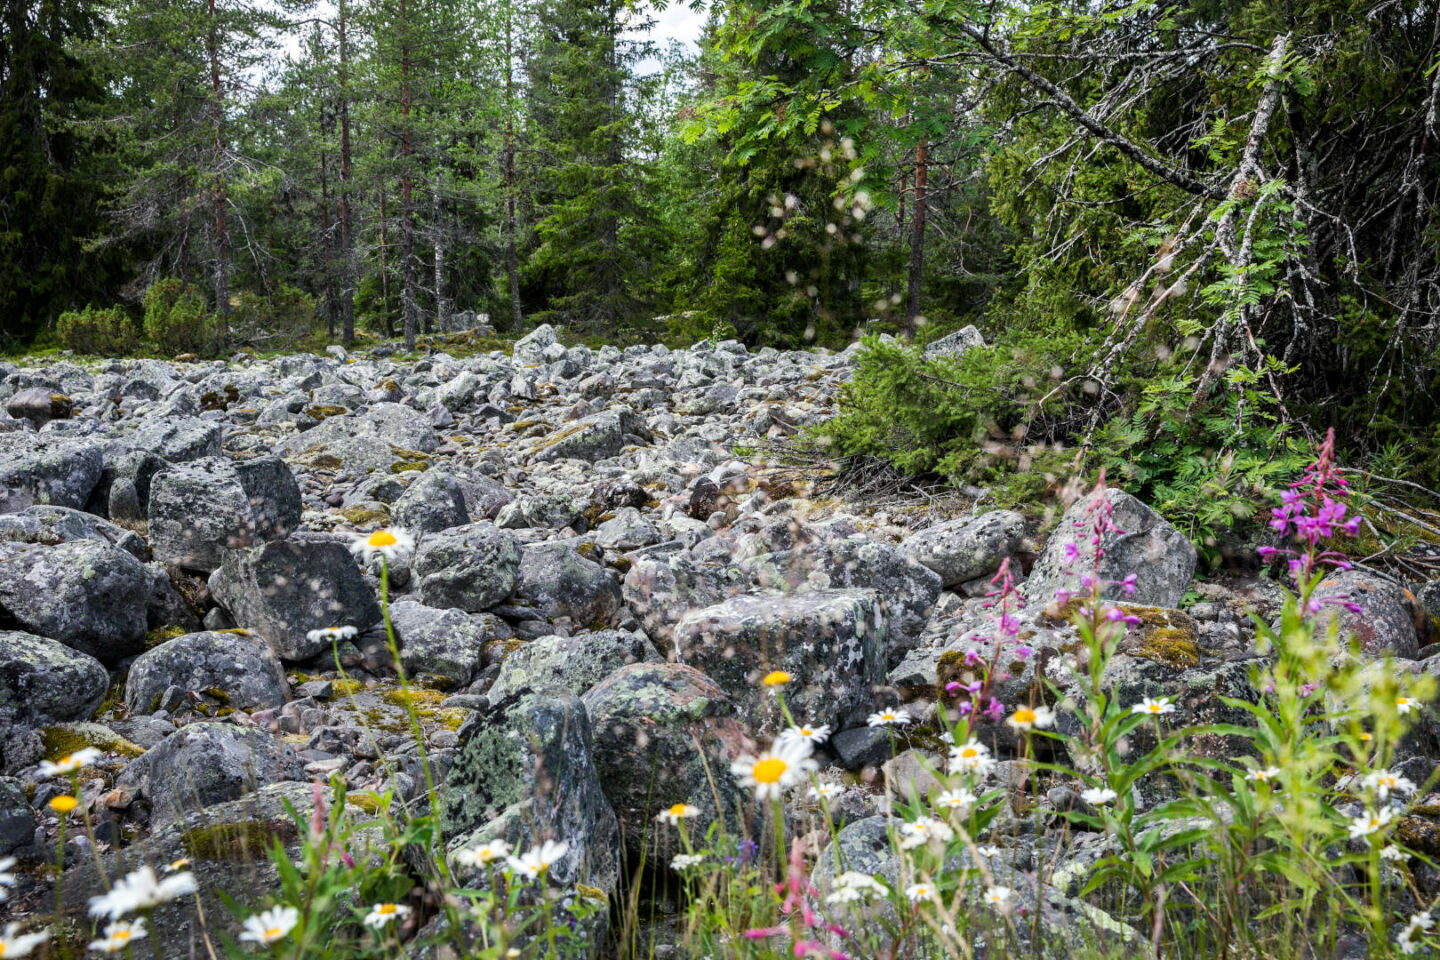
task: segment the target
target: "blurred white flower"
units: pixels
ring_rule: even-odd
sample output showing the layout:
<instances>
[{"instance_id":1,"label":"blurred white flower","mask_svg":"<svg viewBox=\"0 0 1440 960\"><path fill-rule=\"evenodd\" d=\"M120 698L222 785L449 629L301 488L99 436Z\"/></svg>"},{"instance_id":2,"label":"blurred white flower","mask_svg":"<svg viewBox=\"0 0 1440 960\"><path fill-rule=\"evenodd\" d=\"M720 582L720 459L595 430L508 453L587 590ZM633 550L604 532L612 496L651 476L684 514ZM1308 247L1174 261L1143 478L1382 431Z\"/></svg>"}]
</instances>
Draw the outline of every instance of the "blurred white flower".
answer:
<instances>
[{"instance_id":1,"label":"blurred white flower","mask_svg":"<svg viewBox=\"0 0 1440 960\"><path fill-rule=\"evenodd\" d=\"M372 562L377 558L382 557L389 562L413 552L415 544L413 538L402 530L394 529L380 529L370 534L356 538L351 545L351 551L358 556L362 556L367 563Z\"/></svg>"},{"instance_id":2,"label":"blurred white flower","mask_svg":"<svg viewBox=\"0 0 1440 960\"><path fill-rule=\"evenodd\" d=\"M29 955L35 948L49 939L49 929L44 929L35 933L27 934L20 933L19 924L12 922L6 924L3 933L0 933L0 957L10 960L23 957Z\"/></svg>"},{"instance_id":3,"label":"blurred white flower","mask_svg":"<svg viewBox=\"0 0 1440 960\"><path fill-rule=\"evenodd\" d=\"M39 776L47 778L70 774L79 770L85 766L95 764L103 755L101 750L91 747L86 747L52 762L47 760L40 763L38 772Z\"/></svg>"},{"instance_id":4,"label":"blurred white flower","mask_svg":"<svg viewBox=\"0 0 1440 960\"><path fill-rule=\"evenodd\" d=\"M138 918L133 921L119 921L108 924L104 929L104 939L93 941L89 944L89 950L106 953L116 953L127 949L133 940L147 937L144 918Z\"/></svg>"},{"instance_id":5,"label":"blurred white flower","mask_svg":"<svg viewBox=\"0 0 1440 960\"><path fill-rule=\"evenodd\" d=\"M286 906L277 906L247 918L244 922L242 931L237 938L241 941L246 941L264 945L272 944L288 935L299 922L300 914L297 908Z\"/></svg>"},{"instance_id":6,"label":"blurred white flower","mask_svg":"<svg viewBox=\"0 0 1440 960\"><path fill-rule=\"evenodd\" d=\"M386 902L374 904L371 910L362 921L365 925L377 930L407 915L412 911L408 905Z\"/></svg>"},{"instance_id":7,"label":"blurred white flower","mask_svg":"<svg viewBox=\"0 0 1440 960\"><path fill-rule=\"evenodd\" d=\"M812 746L807 740L777 739L769 751L755 757L744 755L732 764L731 770L744 786L754 788L757 800L775 799L781 797L786 789L801 782L806 774L816 769L818 764L811 758Z\"/></svg>"},{"instance_id":8,"label":"blurred white flower","mask_svg":"<svg viewBox=\"0 0 1440 960\"><path fill-rule=\"evenodd\" d=\"M517 857L513 856L508 859L509 866L516 874L532 879L538 879L556 863L565 856L569 849L568 843L561 841L546 840L537 848L533 848Z\"/></svg>"}]
</instances>

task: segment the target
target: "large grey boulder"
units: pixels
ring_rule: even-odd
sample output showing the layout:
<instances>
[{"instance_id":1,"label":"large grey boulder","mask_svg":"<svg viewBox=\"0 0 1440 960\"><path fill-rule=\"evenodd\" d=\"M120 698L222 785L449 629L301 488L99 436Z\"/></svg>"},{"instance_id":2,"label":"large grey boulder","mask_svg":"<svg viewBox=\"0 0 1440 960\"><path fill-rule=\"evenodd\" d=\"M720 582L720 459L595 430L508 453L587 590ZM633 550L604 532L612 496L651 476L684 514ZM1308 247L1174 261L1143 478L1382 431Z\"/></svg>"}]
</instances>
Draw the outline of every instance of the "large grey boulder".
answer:
<instances>
[{"instance_id":1,"label":"large grey boulder","mask_svg":"<svg viewBox=\"0 0 1440 960\"><path fill-rule=\"evenodd\" d=\"M468 612L484 611L504 601L515 587L522 560L520 544L513 537L487 521L452 528L425 536L418 545L412 564L420 598L426 605L443 608L455 607Z\"/></svg>"},{"instance_id":2,"label":"large grey boulder","mask_svg":"<svg viewBox=\"0 0 1440 960\"><path fill-rule=\"evenodd\" d=\"M455 479L437 469L432 469L420 475L393 504L391 512L391 523L416 535L437 532L467 524L469 520L463 489Z\"/></svg>"},{"instance_id":3,"label":"large grey boulder","mask_svg":"<svg viewBox=\"0 0 1440 960\"><path fill-rule=\"evenodd\" d=\"M634 431L626 417L616 410L605 410L574 421L543 437L528 449L535 462L547 462L566 459L575 459L592 462L617 456L623 448L625 433Z\"/></svg>"},{"instance_id":4,"label":"large grey boulder","mask_svg":"<svg viewBox=\"0 0 1440 960\"><path fill-rule=\"evenodd\" d=\"M985 341L976 327L969 325L928 343L924 351L926 357L956 359L972 348L985 346Z\"/></svg>"},{"instance_id":5,"label":"large grey boulder","mask_svg":"<svg viewBox=\"0 0 1440 960\"><path fill-rule=\"evenodd\" d=\"M947 588L994 572L1002 560L1017 550L1024 533L1025 518L1017 512L1001 510L971 518L961 518L941 522L914 534L900 544L899 551L902 555L929 568L941 577L942 586Z\"/></svg>"},{"instance_id":6,"label":"large grey boulder","mask_svg":"<svg viewBox=\"0 0 1440 960\"><path fill-rule=\"evenodd\" d=\"M187 691L219 693L226 705L238 710L261 709L283 705L288 698L288 686L282 666L269 646L258 636L233 633L203 632L177 637L154 647L137 658L131 666L125 684L124 701L131 714L146 714L154 711L158 698L171 685Z\"/></svg>"},{"instance_id":7,"label":"large grey boulder","mask_svg":"<svg viewBox=\"0 0 1440 960\"><path fill-rule=\"evenodd\" d=\"M219 421L197 417L181 416L150 417L124 439L134 449L146 450L173 464L221 456L222 425Z\"/></svg>"},{"instance_id":8,"label":"large grey boulder","mask_svg":"<svg viewBox=\"0 0 1440 960\"><path fill-rule=\"evenodd\" d=\"M621 591L618 583L604 567L582 555L573 543L561 541L524 547L511 605L530 609L549 621L566 616L578 626L598 629L606 626L621 605Z\"/></svg>"},{"instance_id":9,"label":"large grey boulder","mask_svg":"<svg viewBox=\"0 0 1440 960\"><path fill-rule=\"evenodd\" d=\"M211 805L237 799L265 785L303 777L303 764L293 748L260 729L219 722L201 722L184 726L129 764L119 778L119 784L130 787L150 802L152 825L161 826Z\"/></svg>"},{"instance_id":10,"label":"large grey boulder","mask_svg":"<svg viewBox=\"0 0 1440 960\"><path fill-rule=\"evenodd\" d=\"M621 846L618 824L592 760L592 732L584 704L570 692L554 688L524 691L493 704L488 711L472 714L459 731L459 747L441 795L441 828L452 853L484 839L504 839L522 848L549 839L565 842L569 850L550 870L550 881L563 887L578 884L594 885L608 896L618 888ZM477 871L460 869L461 880L471 882L482 880Z\"/></svg>"},{"instance_id":11,"label":"large grey boulder","mask_svg":"<svg viewBox=\"0 0 1440 960\"><path fill-rule=\"evenodd\" d=\"M21 629L50 638L110 664L142 650L147 627L146 609L150 591L150 577L143 563L129 553L98 539L80 539L52 545L0 542L0 615Z\"/></svg>"},{"instance_id":12,"label":"large grey boulder","mask_svg":"<svg viewBox=\"0 0 1440 960\"><path fill-rule=\"evenodd\" d=\"M73 401L66 394L43 387L30 387L17 392L5 402L4 409L11 417L30 421L38 429L53 420L69 418L73 412Z\"/></svg>"},{"instance_id":13,"label":"large grey boulder","mask_svg":"<svg viewBox=\"0 0 1440 960\"><path fill-rule=\"evenodd\" d=\"M0 514L0 540L51 545L79 539L98 540L117 547L141 560L147 559L148 549L143 538L133 532L92 514L62 507L36 505L17 513Z\"/></svg>"},{"instance_id":14,"label":"large grey boulder","mask_svg":"<svg viewBox=\"0 0 1440 960\"><path fill-rule=\"evenodd\" d=\"M759 682L769 671L780 670L792 675L784 697L796 721L840 728L860 723L875 708L874 688L886 681L887 628L878 595L872 591L829 590L800 594L744 594L686 615L674 630L675 658L698 669L714 679L740 703L743 717L752 729L774 732L787 725L775 696Z\"/></svg>"},{"instance_id":15,"label":"large grey boulder","mask_svg":"<svg viewBox=\"0 0 1440 960\"><path fill-rule=\"evenodd\" d=\"M1130 599L1132 603L1177 608L1196 567L1197 553L1185 536L1137 498L1111 487L1101 493L1113 510L1112 520L1121 532L1105 533L1101 543L1104 553L1097 573L1103 581L1120 581L1132 573L1136 576L1136 592L1128 598L1116 583L1106 583L1101 595L1108 599ZM1079 592L1079 575L1096 573L1088 530L1091 507L1097 506L1095 493L1076 501L1065 513L1024 586L1025 594L1033 602L1050 603L1059 589ZM1079 551L1079 560L1072 565L1066 563L1067 544Z\"/></svg>"},{"instance_id":16,"label":"large grey boulder","mask_svg":"<svg viewBox=\"0 0 1440 960\"><path fill-rule=\"evenodd\" d=\"M908 646L922 633L941 591L941 578L930 569L905 557L888 545L865 539L846 539L746 559L739 564L762 589L796 593L830 589L872 589L879 595L892 648L898 650Z\"/></svg>"},{"instance_id":17,"label":"large grey boulder","mask_svg":"<svg viewBox=\"0 0 1440 960\"><path fill-rule=\"evenodd\" d=\"M218 458L206 458L168 468L152 478L148 507L149 529L152 553L157 560L173 562L186 569L209 573L219 567L227 552L267 541L282 539L300 525L301 503L298 485L286 464L273 456L235 462Z\"/></svg>"},{"instance_id":18,"label":"large grey boulder","mask_svg":"<svg viewBox=\"0 0 1440 960\"><path fill-rule=\"evenodd\" d=\"M0 724L34 726L87 719L100 705L108 689L109 677L103 665L94 658L53 640L25 632L0 630Z\"/></svg>"},{"instance_id":19,"label":"large grey boulder","mask_svg":"<svg viewBox=\"0 0 1440 960\"><path fill-rule=\"evenodd\" d=\"M270 542L248 550L228 551L221 567L209 578L210 593L238 625L258 632L282 660L295 661L307 659L331 647L325 637L312 640L306 634L329 627L353 626L362 631L382 621L381 607L346 546L334 541L287 540Z\"/></svg>"},{"instance_id":20,"label":"large grey boulder","mask_svg":"<svg viewBox=\"0 0 1440 960\"><path fill-rule=\"evenodd\" d=\"M410 600L399 600L391 604L390 616L401 650L401 661L408 677L450 690L469 684L485 665L487 648L493 643L509 639L513 634L504 621L489 613L468 613L458 608L439 609Z\"/></svg>"},{"instance_id":21,"label":"large grey boulder","mask_svg":"<svg viewBox=\"0 0 1440 960\"><path fill-rule=\"evenodd\" d=\"M515 343L512 352L512 360L516 366L530 366L545 362L545 351L557 343L557 334L550 324L542 324Z\"/></svg>"},{"instance_id":22,"label":"large grey boulder","mask_svg":"<svg viewBox=\"0 0 1440 960\"><path fill-rule=\"evenodd\" d=\"M1311 598L1322 603L1321 617L1325 622L1338 619L1338 628L1342 641L1355 641L1363 653L1373 656L1392 655L1413 660L1420 646L1416 622L1416 612L1403 587L1365 570L1336 571L1320 583ZM1345 608L1344 603L1353 603L1360 608L1358 613Z\"/></svg>"},{"instance_id":23,"label":"large grey boulder","mask_svg":"<svg viewBox=\"0 0 1440 960\"><path fill-rule=\"evenodd\" d=\"M643 628L664 654L672 650L674 626L690 611L716 604L749 588L749 577L739 567L702 565L680 553L661 556L641 556L635 558L623 581L623 599L640 621Z\"/></svg>"},{"instance_id":24,"label":"large grey boulder","mask_svg":"<svg viewBox=\"0 0 1440 960\"><path fill-rule=\"evenodd\" d=\"M521 644L505 658L488 695L493 699L502 699L525 688L546 685L560 686L580 696L607 676L627 664L638 662L659 662L661 658L650 642L642 635L619 630L601 630L564 637L556 635L544 636Z\"/></svg>"},{"instance_id":25,"label":"large grey boulder","mask_svg":"<svg viewBox=\"0 0 1440 960\"><path fill-rule=\"evenodd\" d=\"M97 442L59 439L19 432L0 433L0 513L19 511L35 504L45 504L79 509L84 507L100 478L103 465L103 447Z\"/></svg>"},{"instance_id":26,"label":"large grey boulder","mask_svg":"<svg viewBox=\"0 0 1440 960\"><path fill-rule=\"evenodd\" d=\"M635 663L613 673L583 696L594 730L594 757L606 795L620 820L626 852L631 862L638 863L642 854L651 862L664 864L680 850L676 828L656 824L655 815L677 803L689 803L701 812L687 824L692 840L702 838L711 824L723 821L730 836L743 835L755 803L730 772L730 762L754 748L735 702L719 684L692 667L671 663Z\"/></svg>"}]
</instances>

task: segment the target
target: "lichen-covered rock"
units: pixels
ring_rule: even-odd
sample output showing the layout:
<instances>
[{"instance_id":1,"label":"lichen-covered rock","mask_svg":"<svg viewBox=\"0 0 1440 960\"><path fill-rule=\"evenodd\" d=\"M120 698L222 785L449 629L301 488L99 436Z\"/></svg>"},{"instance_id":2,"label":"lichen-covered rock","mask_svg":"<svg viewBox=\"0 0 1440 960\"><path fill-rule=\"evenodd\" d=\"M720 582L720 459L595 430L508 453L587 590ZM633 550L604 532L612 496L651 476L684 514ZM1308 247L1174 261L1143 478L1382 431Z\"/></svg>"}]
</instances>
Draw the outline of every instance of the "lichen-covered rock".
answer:
<instances>
[{"instance_id":1,"label":"lichen-covered rock","mask_svg":"<svg viewBox=\"0 0 1440 960\"><path fill-rule=\"evenodd\" d=\"M9 622L29 632L48 637L109 664L143 650L150 579L145 566L132 555L101 539L78 539L53 545L0 542L0 612Z\"/></svg>"},{"instance_id":2,"label":"lichen-covered rock","mask_svg":"<svg viewBox=\"0 0 1440 960\"><path fill-rule=\"evenodd\" d=\"M504 601L514 589L522 562L520 545L513 537L487 521L452 528L425 536L418 545L412 565L420 598L426 605L444 608L455 607L468 612L481 612Z\"/></svg>"},{"instance_id":3,"label":"lichen-covered rock","mask_svg":"<svg viewBox=\"0 0 1440 960\"><path fill-rule=\"evenodd\" d=\"M38 429L53 420L70 418L74 410L74 404L71 398L65 394L45 387L31 387L17 392L5 402L5 411L12 417L29 421Z\"/></svg>"},{"instance_id":4,"label":"lichen-covered rock","mask_svg":"<svg viewBox=\"0 0 1440 960\"><path fill-rule=\"evenodd\" d=\"M592 462L617 456L624 445L626 422L621 413L614 410L605 410L570 423L538 440L529 450L535 462L547 462L566 459L575 459Z\"/></svg>"},{"instance_id":5,"label":"lichen-covered rock","mask_svg":"<svg viewBox=\"0 0 1440 960\"><path fill-rule=\"evenodd\" d=\"M154 476L169 464L151 451L132 449L118 442L112 442L106 445L100 478L86 504L86 511L117 521L144 521L147 517L150 485Z\"/></svg>"},{"instance_id":6,"label":"lichen-covered rock","mask_svg":"<svg viewBox=\"0 0 1440 960\"><path fill-rule=\"evenodd\" d=\"M41 726L52 723L87 719L101 705L110 679L104 666L94 658L53 640L25 632L6 630L0 632L0 725Z\"/></svg>"},{"instance_id":7,"label":"lichen-covered rock","mask_svg":"<svg viewBox=\"0 0 1440 960\"><path fill-rule=\"evenodd\" d=\"M167 468L152 479L148 508L149 530L152 553L157 560L176 563L185 569L208 572L218 569L227 552L282 538L300 526L301 506L299 488L287 465L276 457L262 457L236 463L223 458L206 458Z\"/></svg>"},{"instance_id":8,"label":"lichen-covered rock","mask_svg":"<svg viewBox=\"0 0 1440 960\"><path fill-rule=\"evenodd\" d=\"M259 729L220 722L199 722L183 727L127 766L117 782L136 789L137 795L150 801L152 824L163 825L217 803L238 799L264 785L303 778L303 765L293 748Z\"/></svg>"},{"instance_id":9,"label":"lichen-covered rock","mask_svg":"<svg viewBox=\"0 0 1440 960\"><path fill-rule=\"evenodd\" d=\"M401 661L408 677L445 689L462 687L470 683L483 667L487 648L493 642L510 638L513 633L505 622L489 613L472 614L457 608L438 609L410 600L400 600L391 605L390 616L401 650Z\"/></svg>"},{"instance_id":10,"label":"lichen-covered rock","mask_svg":"<svg viewBox=\"0 0 1440 960\"><path fill-rule=\"evenodd\" d=\"M579 696L621 667L634 662L657 662L662 659L646 637L619 630L602 630L565 637L554 635L540 637L522 644L505 658L489 692L491 699L502 699L522 689L544 685L557 685Z\"/></svg>"},{"instance_id":11,"label":"lichen-covered rock","mask_svg":"<svg viewBox=\"0 0 1440 960\"><path fill-rule=\"evenodd\" d=\"M1120 581L1134 573L1136 588L1130 602L1171 608L1177 607L1194 571L1198 553L1185 536L1137 498L1111 487L1102 493L1113 510L1113 522L1122 532L1105 534L1101 543L1104 553L1097 574L1104 581ZM1082 529L1097 495L1093 494L1076 501L1064 515L1024 586L1025 595L1034 602L1049 603L1058 589L1078 590L1079 575L1094 571L1088 533ZM1107 582L1101 594L1108 599L1124 599L1120 586ZM1065 555L1069 544L1077 544L1081 560L1072 566L1067 565Z\"/></svg>"},{"instance_id":12,"label":"lichen-covered rock","mask_svg":"<svg viewBox=\"0 0 1440 960\"><path fill-rule=\"evenodd\" d=\"M947 588L994 572L1001 560L1017 551L1024 532L1025 518L1017 512L1001 510L975 517L944 521L914 534L903 541L898 549L901 554L929 568L939 575L943 586Z\"/></svg>"},{"instance_id":13,"label":"lichen-covered rock","mask_svg":"<svg viewBox=\"0 0 1440 960\"><path fill-rule=\"evenodd\" d=\"M693 837L703 836L709 825L723 819L729 835L743 835L755 803L729 772L731 762L754 747L734 701L719 684L692 667L671 663L635 663L615 672L584 694L594 733L594 757L606 795L620 820L626 852L633 864L643 855L652 863L666 863L679 849L676 830L657 826L655 814L677 803L689 803L701 812L687 825Z\"/></svg>"},{"instance_id":14,"label":"lichen-covered rock","mask_svg":"<svg viewBox=\"0 0 1440 960\"><path fill-rule=\"evenodd\" d=\"M690 611L719 603L750 588L748 576L739 567L701 565L679 553L666 556L644 556L635 558L623 581L623 596L626 603L639 619L643 628L663 653L669 653L673 646L673 627Z\"/></svg>"},{"instance_id":15,"label":"lichen-covered rock","mask_svg":"<svg viewBox=\"0 0 1440 960\"><path fill-rule=\"evenodd\" d=\"M36 505L17 513L0 514L0 540L51 545L73 540L88 539L109 543L142 560L146 559L148 552L144 539L137 534L95 515L63 507Z\"/></svg>"},{"instance_id":16,"label":"lichen-covered rock","mask_svg":"<svg viewBox=\"0 0 1440 960\"><path fill-rule=\"evenodd\" d=\"M740 703L744 719L755 729L773 733L786 724L774 695L758 681L771 670L783 670L792 676L784 697L796 720L839 728L861 722L874 706L873 688L885 682L887 631L878 596L872 591L824 591L793 595L775 594L742 595L686 615L674 629L675 658L711 676Z\"/></svg>"},{"instance_id":17,"label":"lichen-covered rock","mask_svg":"<svg viewBox=\"0 0 1440 960\"><path fill-rule=\"evenodd\" d=\"M178 416L150 417L123 439L133 448L147 450L171 463L181 463L221 455L222 425L217 421L198 417Z\"/></svg>"},{"instance_id":18,"label":"lichen-covered rock","mask_svg":"<svg viewBox=\"0 0 1440 960\"><path fill-rule=\"evenodd\" d=\"M618 583L605 568L582 555L574 544L564 541L535 544L524 548L514 591L512 605L529 609L548 620L567 617L578 626L597 629L607 626L621 604L621 591Z\"/></svg>"},{"instance_id":19,"label":"lichen-covered rock","mask_svg":"<svg viewBox=\"0 0 1440 960\"><path fill-rule=\"evenodd\" d=\"M307 659L331 647L328 638L309 639L308 632L336 626L354 626L362 632L383 619L377 599L345 546L335 541L289 540L269 542L248 550L228 551L221 567L209 579L210 592L238 625L258 632L282 660L294 661Z\"/></svg>"},{"instance_id":20,"label":"lichen-covered rock","mask_svg":"<svg viewBox=\"0 0 1440 960\"><path fill-rule=\"evenodd\" d=\"M234 633L202 632L177 637L152 648L137 658L131 666L125 684L124 701L131 714L153 713L160 695L170 686L177 686L186 691L207 694L218 699L225 705L238 710L261 709L282 705L288 698L288 687L281 664L271 649L260 637Z\"/></svg>"},{"instance_id":21,"label":"lichen-covered rock","mask_svg":"<svg viewBox=\"0 0 1440 960\"><path fill-rule=\"evenodd\" d=\"M37 821L34 811L27 798L24 786L19 780L9 777L0 777L0 856L10 856L34 843Z\"/></svg>"},{"instance_id":22,"label":"lichen-covered rock","mask_svg":"<svg viewBox=\"0 0 1440 960\"><path fill-rule=\"evenodd\" d=\"M103 447L97 442L67 440L18 432L0 433L0 513L20 511L34 504L51 505L79 509L84 507L100 478L103 465Z\"/></svg>"},{"instance_id":23,"label":"lichen-covered rock","mask_svg":"<svg viewBox=\"0 0 1440 960\"><path fill-rule=\"evenodd\" d=\"M1371 656L1391 655L1413 659L1420 648L1415 609L1404 589L1394 583L1362 570L1338 571L1326 578L1316 589L1312 597L1324 604L1321 620L1337 619L1341 640L1356 642L1362 652ZM1354 603L1361 609L1358 614L1340 605L1341 600Z\"/></svg>"},{"instance_id":24,"label":"lichen-covered rock","mask_svg":"<svg viewBox=\"0 0 1440 960\"><path fill-rule=\"evenodd\" d=\"M497 510L495 521L497 526L503 529L558 529L576 525L583 516L583 504L575 498L566 495L548 496L529 494L521 494Z\"/></svg>"},{"instance_id":25,"label":"lichen-covered rock","mask_svg":"<svg viewBox=\"0 0 1440 960\"><path fill-rule=\"evenodd\" d=\"M550 868L550 880L561 886L581 884L597 887L608 896L616 890L620 874L620 837L617 819L603 791L592 758L592 732L585 706L578 697L558 687L524 691L493 704L488 711L473 714L459 730L459 749L447 775L441 801L441 828L452 852L483 839L503 838L522 848L548 838L569 844L565 856ZM459 871L463 882L479 880L478 871Z\"/></svg>"},{"instance_id":26,"label":"lichen-covered rock","mask_svg":"<svg viewBox=\"0 0 1440 960\"><path fill-rule=\"evenodd\" d=\"M469 520L463 489L454 478L437 469L432 469L419 476L392 505L391 516L393 524L417 535L438 532L467 524Z\"/></svg>"},{"instance_id":27,"label":"lichen-covered rock","mask_svg":"<svg viewBox=\"0 0 1440 960\"><path fill-rule=\"evenodd\" d=\"M866 539L845 539L745 559L740 565L760 588L795 593L831 589L874 590L879 595L892 649L897 652L909 647L922 632L942 589L940 577L928 568L905 557L888 545Z\"/></svg>"},{"instance_id":28,"label":"lichen-covered rock","mask_svg":"<svg viewBox=\"0 0 1440 960\"><path fill-rule=\"evenodd\" d=\"M972 348L986 346L983 337L975 326L969 325L940 338L927 345L924 352L927 357L940 357L954 359L959 357Z\"/></svg>"},{"instance_id":29,"label":"lichen-covered rock","mask_svg":"<svg viewBox=\"0 0 1440 960\"><path fill-rule=\"evenodd\" d=\"M625 552L661 542L664 538L657 526L642 516L638 510L632 507L622 507L609 519L600 524L593 534L595 540L607 548Z\"/></svg>"}]
</instances>

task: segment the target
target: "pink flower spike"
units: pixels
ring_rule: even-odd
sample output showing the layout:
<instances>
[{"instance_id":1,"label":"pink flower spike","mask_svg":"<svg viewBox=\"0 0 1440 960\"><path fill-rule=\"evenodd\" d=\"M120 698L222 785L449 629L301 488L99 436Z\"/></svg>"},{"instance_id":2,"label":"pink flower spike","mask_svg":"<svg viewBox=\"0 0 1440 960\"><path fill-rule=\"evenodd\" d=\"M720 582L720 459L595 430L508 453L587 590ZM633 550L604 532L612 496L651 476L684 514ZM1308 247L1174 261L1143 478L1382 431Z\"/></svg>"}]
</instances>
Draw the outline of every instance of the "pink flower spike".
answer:
<instances>
[{"instance_id":1,"label":"pink flower spike","mask_svg":"<svg viewBox=\"0 0 1440 960\"><path fill-rule=\"evenodd\" d=\"M1122 590L1126 596L1133 596L1137 588L1137 574L1131 573L1124 578L1120 584Z\"/></svg>"},{"instance_id":2,"label":"pink flower spike","mask_svg":"<svg viewBox=\"0 0 1440 960\"><path fill-rule=\"evenodd\" d=\"M951 681L946 684L945 689L947 696L954 697L959 695L964 688L961 684L955 681Z\"/></svg>"},{"instance_id":3,"label":"pink flower spike","mask_svg":"<svg viewBox=\"0 0 1440 960\"><path fill-rule=\"evenodd\" d=\"M1023 661L1033 654L1033 649L1026 646L1020 646L1015 648L1014 653L1017 658Z\"/></svg>"}]
</instances>

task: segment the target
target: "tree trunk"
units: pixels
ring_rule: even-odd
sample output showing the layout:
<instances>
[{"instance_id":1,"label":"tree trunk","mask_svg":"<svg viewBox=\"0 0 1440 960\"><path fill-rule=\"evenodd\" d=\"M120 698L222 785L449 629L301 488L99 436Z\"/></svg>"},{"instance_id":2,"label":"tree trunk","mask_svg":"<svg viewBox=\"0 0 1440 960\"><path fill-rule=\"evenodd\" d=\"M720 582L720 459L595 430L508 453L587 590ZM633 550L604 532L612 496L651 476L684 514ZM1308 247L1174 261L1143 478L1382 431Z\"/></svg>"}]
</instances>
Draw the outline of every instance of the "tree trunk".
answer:
<instances>
[{"instance_id":1,"label":"tree trunk","mask_svg":"<svg viewBox=\"0 0 1440 960\"><path fill-rule=\"evenodd\" d=\"M347 11L346 0L338 0L337 22L339 66L338 85L340 137L340 173L341 181L339 194L341 295L340 304L342 327L342 341L348 348L354 341L355 276L350 203L352 170L350 130L348 78Z\"/></svg>"},{"instance_id":2,"label":"tree trunk","mask_svg":"<svg viewBox=\"0 0 1440 960\"><path fill-rule=\"evenodd\" d=\"M449 329L451 310L451 305L445 291L445 239L443 217L444 206L443 201L444 162L437 158L436 177L433 188L434 233L433 252L433 264L435 295L435 327L437 331L443 332Z\"/></svg>"},{"instance_id":3,"label":"tree trunk","mask_svg":"<svg viewBox=\"0 0 1440 960\"><path fill-rule=\"evenodd\" d=\"M928 137L922 137L916 148L914 183L914 197L912 219L912 236L910 248L908 301L906 330L913 337L920 316L921 290L923 267L924 233L926 218L926 198L925 194L928 170Z\"/></svg>"},{"instance_id":4,"label":"tree trunk","mask_svg":"<svg viewBox=\"0 0 1440 960\"><path fill-rule=\"evenodd\" d=\"M387 191L382 181L380 193L380 254L381 268L380 275L382 290L382 309L386 339L394 339L395 333L390 302L387 233Z\"/></svg>"},{"instance_id":5,"label":"tree trunk","mask_svg":"<svg viewBox=\"0 0 1440 960\"><path fill-rule=\"evenodd\" d=\"M324 307L327 323L327 342L333 342L336 334L336 315L338 306L334 279L335 261L332 236L333 224L331 219L327 169L328 164L327 151L322 147L319 154L319 178L321 191L320 228L324 286ZM319 124L322 145L326 134L325 110L322 106L319 112Z\"/></svg>"},{"instance_id":6,"label":"tree trunk","mask_svg":"<svg viewBox=\"0 0 1440 960\"><path fill-rule=\"evenodd\" d=\"M413 152L412 133L410 127L411 98L410 75L411 70L407 0L400 0L401 57L401 146L402 170L401 194L402 260L402 308L406 351L415 350L419 316L417 290L416 246L411 163Z\"/></svg>"},{"instance_id":7,"label":"tree trunk","mask_svg":"<svg viewBox=\"0 0 1440 960\"><path fill-rule=\"evenodd\" d=\"M519 336L524 330L519 288L516 225L516 190L514 124L513 34L510 14L507 8L505 31L506 106L504 158L507 210L507 236L506 267L512 310L512 326L514 335Z\"/></svg>"},{"instance_id":8,"label":"tree trunk","mask_svg":"<svg viewBox=\"0 0 1440 960\"><path fill-rule=\"evenodd\" d=\"M224 116L220 66L216 0L208 0L209 28L207 34L207 50L209 57L211 87L212 155L214 182L212 193L213 212L216 237L214 285L218 315L216 338L218 352L224 353L227 347L229 314L228 277L230 254L226 208L224 169L223 120Z\"/></svg>"}]
</instances>

